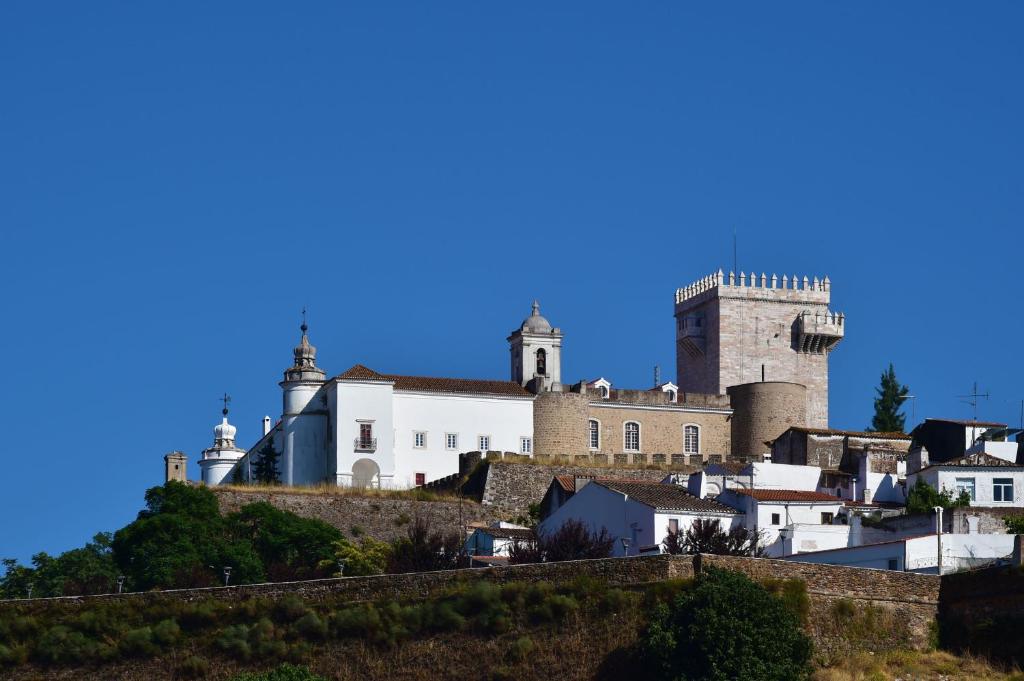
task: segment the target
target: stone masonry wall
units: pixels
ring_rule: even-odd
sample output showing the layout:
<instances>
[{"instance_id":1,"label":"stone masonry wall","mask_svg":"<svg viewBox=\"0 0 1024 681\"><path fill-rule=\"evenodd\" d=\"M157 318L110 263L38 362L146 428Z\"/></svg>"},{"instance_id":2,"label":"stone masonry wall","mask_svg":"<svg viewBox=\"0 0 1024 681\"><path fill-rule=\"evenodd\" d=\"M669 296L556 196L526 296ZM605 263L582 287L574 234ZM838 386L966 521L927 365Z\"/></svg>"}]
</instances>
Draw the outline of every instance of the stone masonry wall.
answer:
<instances>
[{"instance_id":1,"label":"stone masonry wall","mask_svg":"<svg viewBox=\"0 0 1024 681\"><path fill-rule=\"evenodd\" d=\"M600 423L600 449L595 453L609 457L614 463L616 455L624 454L624 424L629 420L640 424L640 453L649 455L645 461L655 462L649 456L656 454L665 455L664 463L673 463L672 455L683 454L683 429L685 425L694 424L700 427L700 453L706 462L708 455L719 455L723 461L728 459L731 449L729 416L724 414L674 409L632 409L610 404L606 406L591 401L589 415Z\"/></svg>"},{"instance_id":2,"label":"stone masonry wall","mask_svg":"<svg viewBox=\"0 0 1024 681\"><path fill-rule=\"evenodd\" d=\"M537 395L534 401L534 456L569 456L584 455L588 453L587 437L588 419L588 398L583 394L571 392L545 392Z\"/></svg>"},{"instance_id":3,"label":"stone masonry wall","mask_svg":"<svg viewBox=\"0 0 1024 681\"><path fill-rule=\"evenodd\" d=\"M479 504L469 500L462 500L461 508L458 500L424 501L373 496L360 496L348 494L316 494L281 491L253 491L228 489L215 486L210 488L217 496L222 514L235 511L245 504L264 500L278 508L292 512L302 517L318 519L338 528L348 537L353 537L352 527L361 528L367 535L379 540L388 541L405 535L410 521L418 516L427 519L433 530L450 531L463 531L465 525L474 522L485 522L507 519L498 508Z\"/></svg>"},{"instance_id":4,"label":"stone masonry wall","mask_svg":"<svg viewBox=\"0 0 1024 681\"><path fill-rule=\"evenodd\" d=\"M731 421L732 454L754 460L759 460L771 450L767 442L775 440L792 426L802 426L806 420L807 389L801 384L772 381L730 386L727 390L735 412Z\"/></svg>"},{"instance_id":5,"label":"stone masonry wall","mask_svg":"<svg viewBox=\"0 0 1024 681\"><path fill-rule=\"evenodd\" d=\"M668 470L647 470L614 467L597 467L561 465L520 464L498 461L490 461L482 497L482 505L498 515L504 514L508 518L527 514L529 505L541 502L555 475L574 475L659 481L674 471ZM694 469L683 466L673 470L687 474Z\"/></svg>"},{"instance_id":6,"label":"stone masonry wall","mask_svg":"<svg viewBox=\"0 0 1024 681\"><path fill-rule=\"evenodd\" d=\"M589 576L615 586L640 586L669 579L688 577L711 566L742 572L756 581L771 579L800 579L806 583L811 607L809 634L814 638L821 630L815 628L815 620L827 616L835 599L848 599L859 607L899 608L901 615L908 618L915 644L924 644L930 624L937 614L940 578L916 574L759 559L716 556L659 556L623 558L512 566L507 567L318 580L312 581L114 595L7 601L0 601L0 608L17 608L24 613L52 607L76 609L95 603L124 599L135 599L151 603L169 600L187 600L214 599L240 601L255 598L277 598L293 594L310 601L338 598L353 602L393 599L411 600L426 598L458 585L473 581L570 583L581 576ZM818 638L815 643L827 647L831 642Z\"/></svg>"}]
</instances>

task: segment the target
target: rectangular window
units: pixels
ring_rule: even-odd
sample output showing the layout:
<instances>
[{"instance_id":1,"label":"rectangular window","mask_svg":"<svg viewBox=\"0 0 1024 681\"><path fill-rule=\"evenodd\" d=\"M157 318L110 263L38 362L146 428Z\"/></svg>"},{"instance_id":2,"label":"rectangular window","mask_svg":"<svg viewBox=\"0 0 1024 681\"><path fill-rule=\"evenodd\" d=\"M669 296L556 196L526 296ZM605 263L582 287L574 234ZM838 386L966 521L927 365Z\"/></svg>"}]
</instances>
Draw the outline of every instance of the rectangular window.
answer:
<instances>
[{"instance_id":1,"label":"rectangular window","mask_svg":"<svg viewBox=\"0 0 1024 681\"><path fill-rule=\"evenodd\" d=\"M640 452L640 435L639 424L634 422L627 422L624 427L624 447L625 451L634 452Z\"/></svg>"},{"instance_id":2,"label":"rectangular window","mask_svg":"<svg viewBox=\"0 0 1024 681\"><path fill-rule=\"evenodd\" d=\"M821 524L826 525L831 525L833 522L834 514L830 512L821 512Z\"/></svg>"},{"instance_id":3,"label":"rectangular window","mask_svg":"<svg viewBox=\"0 0 1024 681\"><path fill-rule=\"evenodd\" d=\"M483 452L487 452L490 448L490 437L487 435L479 435L478 438L478 447L479 451Z\"/></svg>"},{"instance_id":4,"label":"rectangular window","mask_svg":"<svg viewBox=\"0 0 1024 681\"><path fill-rule=\"evenodd\" d=\"M779 525L781 524L781 520L780 515L779 513L772 513L771 516L771 524L774 525Z\"/></svg>"},{"instance_id":5,"label":"rectangular window","mask_svg":"<svg viewBox=\"0 0 1024 681\"><path fill-rule=\"evenodd\" d=\"M1013 489L1013 480L1010 478L995 478L993 481L993 500L997 502L1014 502Z\"/></svg>"},{"instance_id":6,"label":"rectangular window","mask_svg":"<svg viewBox=\"0 0 1024 681\"><path fill-rule=\"evenodd\" d=\"M589 448L593 450L598 450L600 447L600 425L598 421L594 420L589 420Z\"/></svg>"},{"instance_id":7,"label":"rectangular window","mask_svg":"<svg viewBox=\"0 0 1024 681\"><path fill-rule=\"evenodd\" d=\"M699 430L698 426L692 425L688 425L684 427L684 444L683 449L685 454L695 454L699 453Z\"/></svg>"},{"instance_id":8,"label":"rectangular window","mask_svg":"<svg viewBox=\"0 0 1024 681\"><path fill-rule=\"evenodd\" d=\"M679 523L678 519L669 519L668 529L671 534L678 534L679 528Z\"/></svg>"},{"instance_id":9,"label":"rectangular window","mask_svg":"<svg viewBox=\"0 0 1024 681\"><path fill-rule=\"evenodd\" d=\"M898 563L897 559L888 559L888 570L893 570L893 571L898 569Z\"/></svg>"},{"instance_id":10,"label":"rectangular window","mask_svg":"<svg viewBox=\"0 0 1024 681\"><path fill-rule=\"evenodd\" d=\"M975 486L975 478L956 478L955 482L957 495L958 496L965 491L967 492L971 501L976 501Z\"/></svg>"},{"instance_id":11,"label":"rectangular window","mask_svg":"<svg viewBox=\"0 0 1024 681\"><path fill-rule=\"evenodd\" d=\"M450 450L454 450L458 449L458 435L455 433L447 433L445 437L446 437L446 449Z\"/></svg>"},{"instance_id":12,"label":"rectangular window","mask_svg":"<svg viewBox=\"0 0 1024 681\"><path fill-rule=\"evenodd\" d=\"M532 454L532 438L526 437L521 437L521 454Z\"/></svg>"},{"instance_id":13,"label":"rectangular window","mask_svg":"<svg viewBox=\"0 0 1024 681\"><path fill-rule=\"evenodd\" d=\"M414 434L414 448L426 448L426 432L420 431L416 431Z\"/></svg>"},{"instance_id":14,"label":"rectangular window","mask_svg":"<svg viewBox=\"0 0 1024 681\"><path fill-rule=\"evenodd\" d=\"M415 482L416 486L423 486L425 483L425 473L415 473Z\"/></svg>"}]
</instances>

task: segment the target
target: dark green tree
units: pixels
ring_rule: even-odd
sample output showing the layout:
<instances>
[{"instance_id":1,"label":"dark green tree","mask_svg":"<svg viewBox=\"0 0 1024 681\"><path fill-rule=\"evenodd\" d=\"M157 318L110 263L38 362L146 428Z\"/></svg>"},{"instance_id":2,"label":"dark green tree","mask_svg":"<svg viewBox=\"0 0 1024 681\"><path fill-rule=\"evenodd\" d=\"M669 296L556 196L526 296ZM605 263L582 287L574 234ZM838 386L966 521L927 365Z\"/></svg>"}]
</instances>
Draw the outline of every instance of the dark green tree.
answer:
<instances>
[{"instance_id":1,"label":"dark green tree","mask_svg":"<svg viewBox=\"0 0 1024 681\"><path fill-rule=\"evenodd\" d=\"M264 568L250 541L234 537L230 526L221 515L216 497L209 489L172 481L163 486L149 489L145 494L146 508L140 512L136 520L115 533L112 545L115 562L129 579L130 587L135 590L162 588L208 586L219 583L224 566L232 567L232 583L249 583L264 580Z\"/></svg>"},{"instance_id":2,"label":"dark green tree","mask_svg":"<svg viewBox=\"0 0 1024 681\"><path fill-rule=\"evenodd\" d=\"M275 449L272 437L260 451L258 456L252 464L252 475L253 481L263 484L280 484L280 472L278 469L278 461L280 457L280 453Z\"/></svg>"},{"instance_id":3,"label":"dark green tree","mask_svg":"<svg viewBox=\"0 0 1024 681\"><path fill-rule=\"evenodd\" d=\"M10 558L3 561L7 573L0 579L0 595L12 598L21 598L27 596L27 588L31 583L33 597L47 597L110 593L115 590L118 572L110 548L112 537L109 533L101 533L83 547L70 550L55 557L43 552L33 555L31 567L22 566Z\"/></svg>"},{"instance_id":4,"label":"dark green tree","mask_svg":"<svg viewBox=\"0 0 1024 681\"><path fill-rule=\"evenodd\" d=\"M891 362L888 369L881 375L880 386L876 389L877 397L874 401L875 414L872 420L871 430L878 432L904 432L906 415L900 413L901 406L907 399L909 392L908 386L900 384L896 377L893 364Z\"/></svg>"},{"instance_id":5,"label":"dark green tree","mask_svg":"<svg viewBox=\"0 0 1024 681\"><path fill-rule=\"evenodd\" d=\"M658 606L640 643L641 656L648 668L645 678L699 681L729 681L735 679L766 681L786 681L806 679L810 674L811 641L803 632L800 619L783 601L742 574L711 568L698 576L693 589L681 593L671 604Z\"/></svg>"},{"instance_id":6,"label":"dark green tree","mask_svg":"<svg viewBox=\"0 0 1024 681\"><path fill-rule=\"evenodd\" d=\"M915 484L909 491L907 496L906 511L908 515L915 514L931 514L937 506L946 509L969 506L971 501L969 493L965 490L960 492L955 498L951 490L945 489L940 492L919 477Z\"/></svg>"},{"instance_id":7,"label":"dark green tree","mask_svg":"<svg viewBox=\"0 0 1024 681\"><path fill-rule=\"evenodd\" d=\"M759 537L757 533L740 526L732 527L727 531L723 529L718 519L701 519L697 518L685 532L681 534L670 530L663 541L663 547L666 553L675 554L697 554L701 553L721 555L748 556L760 557L765 550L759 544Z\"/></svg>"},{"instance_id":8,"label":"dark green tree","mask_svg":"<svg viewBox=\"0 0 1024 681\"><path fill-rule=\"evenodd\" d=\"M327 576L336 571L336 566L332 563L326 571L318 567L321 562L335 558L335 542L341 540L343 535L338 529L319 520L303 518L289 512L281 510L266 502L256 502L244 506L237 512L228 515L226 521L230 537L249 543L262 564L267 578L273 581L290 581Z\"/></svg>"}]
</instances>

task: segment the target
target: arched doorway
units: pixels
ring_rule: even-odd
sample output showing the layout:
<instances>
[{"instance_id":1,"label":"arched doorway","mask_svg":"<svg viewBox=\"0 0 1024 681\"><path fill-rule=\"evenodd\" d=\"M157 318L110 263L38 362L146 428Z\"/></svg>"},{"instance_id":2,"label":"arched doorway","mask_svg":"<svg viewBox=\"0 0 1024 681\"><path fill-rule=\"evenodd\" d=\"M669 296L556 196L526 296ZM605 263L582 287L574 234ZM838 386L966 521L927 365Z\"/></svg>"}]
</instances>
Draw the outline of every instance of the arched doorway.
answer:
<instances>
[{"instance_id":1,"label":"arched doorway","mask_svg":"<svg viewBox=\"0 0 1024 681\"><path fill-rule=\"evenodd\" d=\"M358 460L353 464L352 471L353 475L352 480L352 487L365 488L370 487L375 488L379 488L380 484L380 470L378 464L372 460L364 458Z\"/></svg>"}]
</instances>

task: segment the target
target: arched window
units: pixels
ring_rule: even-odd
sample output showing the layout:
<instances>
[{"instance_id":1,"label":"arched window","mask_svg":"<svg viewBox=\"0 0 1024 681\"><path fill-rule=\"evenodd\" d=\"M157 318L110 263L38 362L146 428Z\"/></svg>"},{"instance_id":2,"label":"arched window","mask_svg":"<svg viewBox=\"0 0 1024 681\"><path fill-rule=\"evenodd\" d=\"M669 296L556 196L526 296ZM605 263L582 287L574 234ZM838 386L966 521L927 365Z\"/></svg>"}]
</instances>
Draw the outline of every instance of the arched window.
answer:
<instances>
[{"instance_id":1,"label":"arched window","mask_svg":"<svg viewBox=\"0 0 1024 681\"><path fill-rule=\"evenodd\" d=\"M546 366L546 351L542 348L537 350L536 355L536 373L540 375L547 375Z\"/></svg>"},{"instance_id":2,"label":"arched window","mask_svg":"<svg viewBox=\"0 0 1024 681\"><path fill-rule=\"evenodd\" d=\"M596 450L600 449L600 424L597 420L591 419L589 422L589 448L592 450Z\"/></svg>"},{"instance_id":3,"label":"arched window","mask_svg":"<svg viewBox=\"0 0 1024 681\"><path fill-rule=\"evenodd\" d=\"M605 386L601 385L600 388L601 397L604 398L608 398L609 396L609 389Z\"/></svg>"},{"instance_id":4,"label":"arched window","mask_svg":"<svg viewBox=\"0 0 1024 681\"><path fill-rule=\"evenodd\" d=\"M639 452L641 447L640 434L640 424L636 422L626 422L624 425L624 450L630 452Z\"/></svg>"},{"instance_id":5,"label":"arched window","mask_svg":"<svg viewBox=\"0 0 1024 681\"><path fill-rule=\"evenodd\" d=\"M684 428L684 437L683 450L685 454L700 454L700 430L698 425L686 425Z\"/></svg>"},{"instance_id":6,"label":"arched window","mask_svg":"<svg viewBox=\"0 0 1024 681\"><path fill-rule=\"evenodd\" d=\"M672 390L668 390L667 393L669 402L673 402L673 404L676 400L676 392Z\"/></svg>"}]
</instances>

